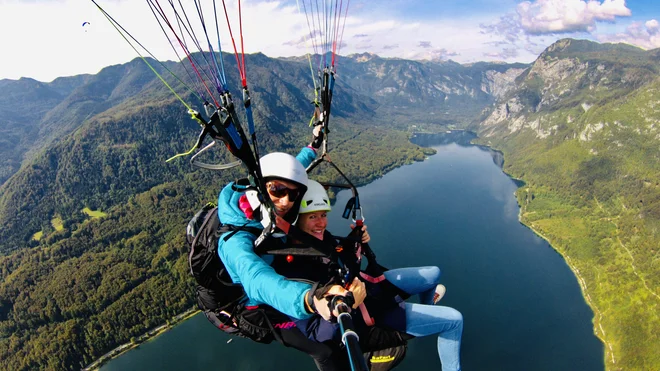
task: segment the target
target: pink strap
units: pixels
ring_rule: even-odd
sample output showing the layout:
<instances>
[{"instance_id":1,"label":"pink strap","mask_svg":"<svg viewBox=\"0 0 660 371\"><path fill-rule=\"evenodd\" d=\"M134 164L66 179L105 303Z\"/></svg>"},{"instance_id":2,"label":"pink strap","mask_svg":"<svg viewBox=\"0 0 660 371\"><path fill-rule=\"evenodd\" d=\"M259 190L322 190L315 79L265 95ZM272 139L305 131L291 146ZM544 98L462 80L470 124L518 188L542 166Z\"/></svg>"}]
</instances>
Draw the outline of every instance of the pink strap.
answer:
<instances>
[{"instance_id":1,"label":"pink strap","mask_svg":"<svg viewBox=\"0 0 660 371\"><path fill-rule=\"evenodd\" d=\"M374 326L375 322L374 318L370 316L368 311L364 303L360 304L358 308L359 308L365 323L368 326Z\"/></svg>"},{"instance_id":2,"label":"pink strap","mask_svg":"<svg viewBox=\"0 0 660 371\"><path fill-rule=\"evenodd\" d=\"M367 281L373 283L377 283L381 282L385 280L385 276L383 275L377 276L379 277L374 277L370 276L363 272L360 272L360 276Z\"/></svg>"}]
</instances>

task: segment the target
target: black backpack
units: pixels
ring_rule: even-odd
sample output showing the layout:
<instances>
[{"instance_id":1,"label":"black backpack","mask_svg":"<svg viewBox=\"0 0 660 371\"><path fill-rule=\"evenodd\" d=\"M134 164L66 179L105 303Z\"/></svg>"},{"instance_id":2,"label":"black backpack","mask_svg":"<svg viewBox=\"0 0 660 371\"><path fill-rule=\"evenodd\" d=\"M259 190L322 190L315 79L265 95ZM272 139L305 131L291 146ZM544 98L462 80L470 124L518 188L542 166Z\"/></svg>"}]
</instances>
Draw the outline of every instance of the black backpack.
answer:
<instances>
[{"instance_id":1,"label":"black backpack","mask_svg":"<svg viewBox=\"0 0 660 371\"><path fill-rule=\"evenodd\" d=\"M189 222L186 231L186 238L189 249L189 266L191 274L195 278L197 285L209 290L218 291L222 294L215 303L205 303L205 309L223 309L239 299L243 296L242 286L233 284L224 266L217 253L219 237L226 232L240 229L230 225L223 225L219 219L216 204L208 203L201 208Z\"/></svg>"},{"instance_id":2,"label":"black backpack","mask_svg":"<svg viewBox=\"0 0 660 371\"><path fill-rule=\"evenodd\" d=\"M268 306L260 306L256 308L246 308L243 304L245 294L242 285L233 283L217 253L219 237L228 232L232 231L222 238L226 240L230 238L237 232L243 230L258 236L262 233L261 229L243 226L237 226L221 223L219 219L216 204L208 203L201 208L189 222L186 231L186 239L189 250L189 269L196 282L196 293L198 306L204 313L209 321L218 328L229 334L241 336L262 343L269 343L278 337L273 334L272 321L289 320Z\"/></svg>"}]
</instances>

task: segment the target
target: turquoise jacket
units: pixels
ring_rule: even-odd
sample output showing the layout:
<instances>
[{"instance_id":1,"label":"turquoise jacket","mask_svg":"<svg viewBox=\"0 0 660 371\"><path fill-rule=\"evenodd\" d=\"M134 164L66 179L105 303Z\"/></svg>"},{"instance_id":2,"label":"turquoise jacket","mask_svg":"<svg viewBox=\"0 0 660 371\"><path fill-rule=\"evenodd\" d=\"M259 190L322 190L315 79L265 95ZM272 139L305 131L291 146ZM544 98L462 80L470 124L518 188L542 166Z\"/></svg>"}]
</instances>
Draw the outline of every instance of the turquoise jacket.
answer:
<instances>
[{"instance_id":1,"label":"turquoise jacket","mask_svg":"<svg viewBox=\"0 0 660 371\"><path fill-rule=\"evenodd\" d=\"M233 282L242 284L249 299L246 305L253 305L266 304L285 314L298 319L303 319L313 316L305 310L303 297L304 293L311 288L310 284L290 280L276 273L270 265L273 260L273 255L266 255L260 256L254 253L253 243L256 239L255 235L246 231L239 231L225 242L221 236L218 246L218 253L228 272ZM244 225L255 228L264 229L258 221L247 219L244 212L239 208L239 199L245 192L232 190L233 182L223 188L218 198L218 213L220 221L225 224L240 226ZM306 147L302 149L297 158L305 167L309 166L316 156L315 150Z\"/></svg>"}]
</instances>

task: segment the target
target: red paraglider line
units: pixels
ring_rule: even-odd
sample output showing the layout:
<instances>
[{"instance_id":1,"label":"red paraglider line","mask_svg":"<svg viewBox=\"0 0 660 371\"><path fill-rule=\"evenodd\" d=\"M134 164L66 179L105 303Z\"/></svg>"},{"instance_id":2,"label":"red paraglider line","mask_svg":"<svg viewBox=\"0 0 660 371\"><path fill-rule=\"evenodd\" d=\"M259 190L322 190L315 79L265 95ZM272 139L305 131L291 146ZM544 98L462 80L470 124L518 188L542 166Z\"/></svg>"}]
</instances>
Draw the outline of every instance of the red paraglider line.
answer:
<instances>
[{"instance_id":1,"label":"red paraglider line","mask_svg":"<svg viewBox=\"0 0 660 371\"><path fill-rule=\"evenodd\" d=\"M204 86L206 90L216 106L216 107L220 107L220 105L215 98L212 93L205 81L202 77L195 64L187 48L179 37L176 32L173 28L169 20L165 14L158 1L156 0L156 4L160 10L160 14L176 38L182 48L186 53L186 55L198 77Z\"/></svg>"},{"instance_id":2,"label":"red paraglider line","mask_svg":"<svg viewBox=\"0 0 660 371\"><path fill-rule=\"evenodd\" d=\"M223 6L227 23L235 54L235 56L242 84L244 88L247 86L245 66L244 63L244 53L242 57L243 63L242 65L241 60L239 58L238 53L230 22L229 19L227 10L225 0L223 0ZM241 7L240 4L240 0L239 0L238 4L239 10L239 22L241 21L240 18L241 13L240 12ZM240 30L241 44L242 46L242 21L241 23Z\"/></svg>"},{"instance_id":3,"label":"red paraglider line","mask_svg":"<svg viewBox=\"0 0 660 371\"><path fill-rule=\"evenodd\" d=\"M332 30L333 35L332 36L332 52L331 67L334 68L336 56L337 44L338 26L337 26L339 22L338 19L339 18L337 14L338 7L335 4L334 13L334 18ZM343 2L344 1L340 2L340 7ZM341 14L341 9L340 12Z\"/></svg>"},{"instance_id":4,"label":"red paraglider line","mask_svg":"<svg viewBox=\"0 0 660 371\"><path fill-rule=\"evenodd\" d=\"M333 48L332 53L333 53L331 65L334 69L336 57L340 49L343 36L343 32L345 24L346 17L350 0L347 0L347 5L344 11L343 25L341 35L339 31L340 27L341 14L343 7L343 0L341 0L339 4L339 8L335 7L335 15L333 35Z\"/></svg>"},{"instance_id":5,"label":"red paraglider line","mask_svg":"<svg viewBox=\"0 0 660 371\"><path fill-rule=\"evenodd\" d=\"M244 48L242 23L241 6L241 0L238 1L239 13L239 30L240 34L241 50L242 63L243 73L243 78L242 82L243 88L247 88L246 74L246 70L245 57Z\"/></svg>"}]
</instances>

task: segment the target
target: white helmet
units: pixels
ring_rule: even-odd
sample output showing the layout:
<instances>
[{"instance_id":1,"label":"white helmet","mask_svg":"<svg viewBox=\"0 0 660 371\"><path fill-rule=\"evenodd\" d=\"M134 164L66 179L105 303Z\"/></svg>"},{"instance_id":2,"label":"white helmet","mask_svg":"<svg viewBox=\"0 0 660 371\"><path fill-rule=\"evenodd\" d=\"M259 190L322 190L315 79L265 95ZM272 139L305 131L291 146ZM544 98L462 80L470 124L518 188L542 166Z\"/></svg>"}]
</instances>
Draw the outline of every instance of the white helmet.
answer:
<instances>
[{"instance_id":1,"label":"white helmet","mask_svg":"<svg viewBox=\"0 0 660 371\"><path fill-rule=\"evenodd\" d=\"M305 167L293 156L282 152L274 152L261 157L260 162L260 166L263 178L267 180L270 178L282 179L294 182L304 187L307 186L308 179Z\"/></svg>"},{"instance_id":2,"label":"white helmet","mask_svg":"<svg viewBox=\"0 0 660 371\"><path fill-rule=\"evenodd\" d=\"M299 213L301 214L319 211L331 211L330 201L327 193L324 187L319 183L310 179L308 183L307 191L304 195L302 199Z\"/></svg>"},{"instance_id":3,"label":"white helmet","mask_svg":"<svg viewBox=\"0 0 660 371\"><path fill-rule=\"evenodd\" d=\"M301 194L307 190L308 179L305 167L293 156L285 153L278 152L274 152L261 157L260 164L262 175L265 180L278 179L294 182L298 185ZM247 198L253 210L257 213L262 225L265 227L269 226L270 220L270 216L266 209L260 207L261 203L258 193L254 190L250 190L246 192ZM301 195L295 200L290 200L295 203L285 218L288 222L294 222L297 218ZM263 196L268 198L268 195Z\"/></svg>"}]
</instances>

